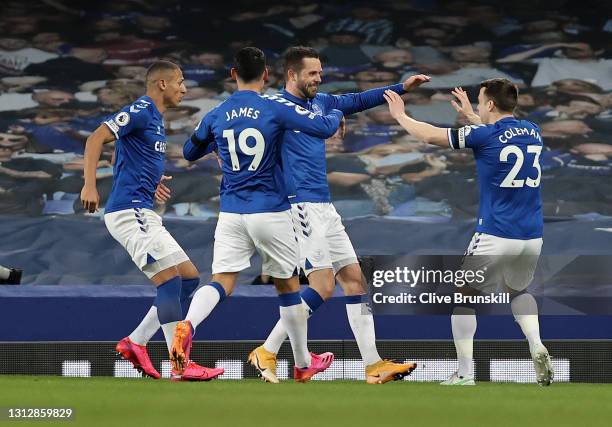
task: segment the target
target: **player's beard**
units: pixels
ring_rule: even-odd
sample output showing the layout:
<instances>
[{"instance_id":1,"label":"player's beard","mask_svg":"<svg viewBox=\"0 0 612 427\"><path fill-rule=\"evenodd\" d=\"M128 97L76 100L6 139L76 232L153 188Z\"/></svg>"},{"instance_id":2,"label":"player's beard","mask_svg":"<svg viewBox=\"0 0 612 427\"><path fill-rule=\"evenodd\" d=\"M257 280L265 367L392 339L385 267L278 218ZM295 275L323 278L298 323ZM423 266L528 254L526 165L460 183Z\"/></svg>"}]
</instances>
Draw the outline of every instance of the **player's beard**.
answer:
<instances>
[{"instance_id":1,"label":"player's beard","mask_svg":"<svg viewBox=\"0 0 612 427\"><path fill-rule=\"evenodd\" d=\"M304 83L300 85L299 84L299 88L302 93L307 99L311 99L315 97L318 91L318 85L313 83Z\"/></svg>"}]
</instances>

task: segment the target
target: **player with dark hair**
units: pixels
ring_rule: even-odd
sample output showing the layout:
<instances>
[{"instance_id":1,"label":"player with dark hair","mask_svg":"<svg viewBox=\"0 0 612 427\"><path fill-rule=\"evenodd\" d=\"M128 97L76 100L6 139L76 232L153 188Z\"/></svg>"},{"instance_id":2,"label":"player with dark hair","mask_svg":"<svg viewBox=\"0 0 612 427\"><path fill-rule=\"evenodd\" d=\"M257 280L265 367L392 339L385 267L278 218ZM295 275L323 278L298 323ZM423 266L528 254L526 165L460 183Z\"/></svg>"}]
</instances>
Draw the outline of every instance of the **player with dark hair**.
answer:
<instances>
[{"instance_id":1,"label":"player with dark hair","mask_svg":"<svg viewBox=\"0 0 612 427\"><path fill-rule=\"evenodd\" d=\"M475 124L456 129L439 128L406 116L403 100L392 91L386 91L385 96L392 116L413 136L428 143L453 149L472 148L476 160L480 198L480 205L476 231L465 254L463 268L497 272L493 280L485 280L483 286L473 285L472 291L461 287L462 292L494 292L499 285L510 294L512 313L528 341L538 384L550 386L554 373L549 353L540 338L537 304L533 296L525 292L532 280L543 243L543 220L540 185L541 173L540 156L543 146L540 128L530 121L516 119L513 114L518 98L518 87L506 78L482 81L478 98L478 114L474 113L466 93L459 87L452 92L460 100L452 105ZM458 360L458 370L442 385L474 385L473 364L473 339L476 329L476 314L473 307L456 306L450 319Z\"/></svg>"},{"instance_id":2,"label":"player with dark hair","mask_svg":"<svg viewBox=\"0 0 612 427\"><path fill-rule=\"evenodd\" d=\"M116 350L137 369L154 378L161 377L150 362L145 345L161 325L170 350L175 325L183 318L182 307L199 283L199 272L180 246L162 225L162 219L152 210L155 191L163 173L166 147L165 131L162 115L169 108L177 107L186 93L183 76L179 66L169 61L157 61L150 66L146 75L146 94L108 119L89 136L86 143L84 159L84 186L81 192L81 200L84 208L91 213L98 210L100 200L96 185L96 169L104 144L116 141L113 187L105 207L104 220L111 235L127 250L135 264L157 286L157 295L153 305L137 329L117 344ZM209 380L223 373L223 369L211 369L189 362L187 368L179 372L173 372L172 380Z\"/></svg>"},{"instance_id":3,"label":"player with dark hair","mask_svg":"<svg viewBox=\"0 0 612 427\"><path fill-rule=\"evenodd\" d=\"M365 281L352 245L339 216L331 202L326 170L325 142L323 138L288 130L284 136L282 151L284 170L284 180L289 192L292 213L295 221L300 249L300 265L307 276L310 286L301 293L306 315L310 316L326 300L331 297L337 279L344 290L348 319L364 362L367 383L378 384L402 378L417 367L414 363L401 364L381 359L377 351L373 317L365 299ZM384 104L384 90L392 90L400 94L427 81L427 77L422 75L412 76L403 83L344 95L331 95L317 92L322 76L322 67L318 52L310 47L297 46L289 48L284 55L285 88L277 96L317 115L327 114L331 109L339 109L345 114L352 114ZM267 381L276 383L276 355L287 336L283 323L279 321L263 345L253 350L249 356L249 361Z\"/></svg>"},{"instance_id":4,"label":"player with dark hair","mask_svg":"<svg viewBox=\"0 0 612 427\"><path fill-rule=\"evenodd\" d=\"M280 97L260 95L268 75L264 53L255 47L246 47L236 53L231 75L237 82L238 90L203 118L184 147L184 157L193 162L216 148L220 159L223 177L220 192L220 212L216 228L212 269L212 282L196 291L185 320L177 325L170 359L176 370L188 359L194 329L208 316L217 304L233 291L239 272L250 266L250 259L256 250L262 257L262 273L273 277L279 296L281 321L288 332L294 356L294 380L302 382L308 381L313 375L326 369L333 362L333 353L317 354L307 352L307 320L302 310L297 273L299 260L298 247L282 172L281 157L281 145L285 131L303 132L319 138L330 138L338 129L342 116L339 110L330 110L328 115L320 116Z\"/></svg>"}]
</instances>

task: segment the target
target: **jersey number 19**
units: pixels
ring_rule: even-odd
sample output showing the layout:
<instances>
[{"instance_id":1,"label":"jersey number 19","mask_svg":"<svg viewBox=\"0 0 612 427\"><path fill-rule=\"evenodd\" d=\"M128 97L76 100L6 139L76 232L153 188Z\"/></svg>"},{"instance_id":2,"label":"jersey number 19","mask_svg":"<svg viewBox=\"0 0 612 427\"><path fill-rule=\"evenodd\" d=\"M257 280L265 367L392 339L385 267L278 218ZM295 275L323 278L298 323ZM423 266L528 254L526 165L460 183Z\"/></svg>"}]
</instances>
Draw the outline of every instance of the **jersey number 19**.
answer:
<instances>
[{"instance_id":1,"label":"jersey number 19","mask_svg":"<svg viewBox=\"0 0 612 427\"><path fill-rule=\"evenodd\" d=\"M264 154L265 146L265 141L263 136L259 130L254 128L246 128L238 134L238 146L243 154L254 157L248 168L249 171L255 171L260 164ZM227 141L233 171L240 171L240 164L237 152L235 134L233 129L227 129L223 131L223 136ZM255 142L254 146L249 146L246 141L250 138L254 138Z\"/></svg>"}]
</instances>

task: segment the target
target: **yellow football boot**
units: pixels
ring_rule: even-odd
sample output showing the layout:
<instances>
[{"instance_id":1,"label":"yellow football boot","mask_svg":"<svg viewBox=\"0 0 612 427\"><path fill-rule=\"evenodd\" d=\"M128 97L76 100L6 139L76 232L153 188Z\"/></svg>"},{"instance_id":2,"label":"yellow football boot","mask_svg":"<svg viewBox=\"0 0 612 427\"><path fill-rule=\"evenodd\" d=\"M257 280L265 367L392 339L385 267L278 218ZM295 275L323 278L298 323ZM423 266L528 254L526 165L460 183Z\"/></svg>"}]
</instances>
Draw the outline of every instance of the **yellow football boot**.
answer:
<instances>
[{"instance_id":1,"label":"yellow football boot","mask_svg":"<svg viewBox=\"0 0 612 427\"><path fill-rule=\"evenodd\" d=\"M389 360L381 360L366 367L366 382L369 384L382 384L394 380L400 380L411 373L418 366L414 363L399 364Z\"/></svg>"},{"instance_id":2,"label":"yellow football boot","mask_svg":"<svg viewBox=\"0 0 612 427\"><path fill-rule=\"evenodd\" d=\"M254 349L248 356L248 361L259 373L264 381L272 383L280 383L276 375L276 354L267 351L262 345Z\"/></svg>"}]
</instances>

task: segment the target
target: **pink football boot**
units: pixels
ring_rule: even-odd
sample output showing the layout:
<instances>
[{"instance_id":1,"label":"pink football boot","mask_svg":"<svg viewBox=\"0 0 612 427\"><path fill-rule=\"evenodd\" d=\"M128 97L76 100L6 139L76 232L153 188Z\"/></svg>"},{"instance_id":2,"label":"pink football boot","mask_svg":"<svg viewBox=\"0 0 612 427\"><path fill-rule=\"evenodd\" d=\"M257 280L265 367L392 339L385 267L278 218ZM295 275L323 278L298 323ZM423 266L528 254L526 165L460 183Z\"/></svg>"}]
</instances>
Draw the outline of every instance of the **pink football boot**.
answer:
<instances>
[{"instance_id":1,"label":"pink football boot","mask_svg":"<svg viewBox=\"0 0 612 427\"><path fill-rule=\"evenodd\" d=\"M135 369L144 374L155 379L160 379L160 374L153 366L148 355L146 346L139 345L131 341L129 337L125 337L117 343L115 348L122 358L131 362Z\"/></svg>"},{"instance_id":2,"label":"pink football boot","mask_svg":"<svg viewBox=\"0 0 612 427\"><path fill-rule=\"evenodd\" d=\"M323 353L319 355L311 352L311 363L309 367L303 368L299 368L296 366L294 366L294 377L295 381L304 383L308 381L316 374L322 372L328 368L332 363L334 359L333 353L327 352Z\"/></svg>"}]
</instances>

